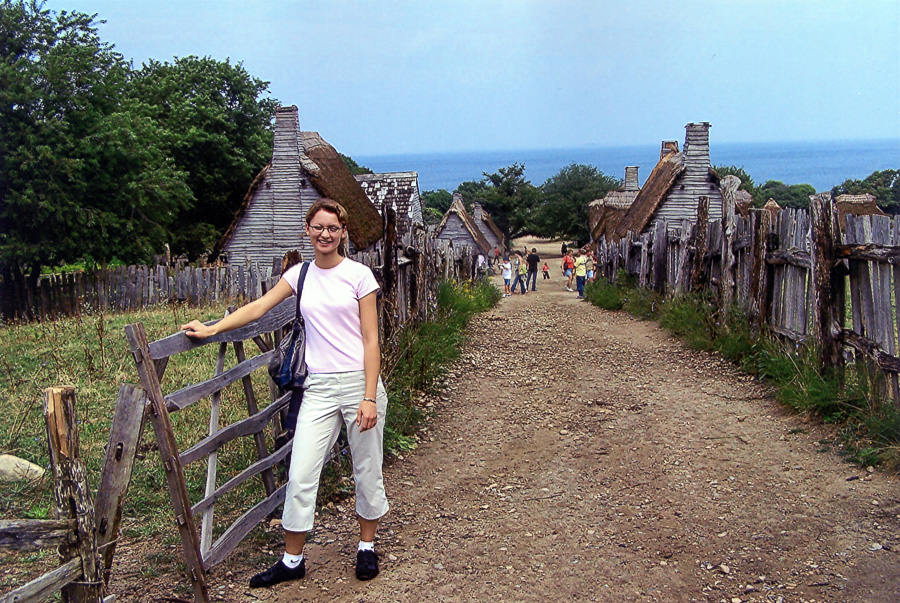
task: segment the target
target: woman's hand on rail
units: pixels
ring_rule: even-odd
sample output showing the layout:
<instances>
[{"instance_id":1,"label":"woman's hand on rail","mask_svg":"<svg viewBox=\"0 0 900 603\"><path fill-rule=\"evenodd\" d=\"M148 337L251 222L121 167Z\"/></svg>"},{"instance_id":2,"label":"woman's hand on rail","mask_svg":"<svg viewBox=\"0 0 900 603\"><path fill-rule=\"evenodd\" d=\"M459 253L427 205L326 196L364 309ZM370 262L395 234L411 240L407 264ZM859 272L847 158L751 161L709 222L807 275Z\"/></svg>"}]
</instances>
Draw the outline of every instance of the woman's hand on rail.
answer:
<instances>
[{"instance_id":1,"label":"woman's hand on rail","mask_svg":"<svg viewBox=\"0 0 900 603\"><path fill-rule=\"evenodd\" d=\"M204 339L215 334L217 332L212 327L204 324L198 320L193 320L188 323L181 326L181 330L184 331L187 336L193 339Z\"/></svg>"}]
</instances>

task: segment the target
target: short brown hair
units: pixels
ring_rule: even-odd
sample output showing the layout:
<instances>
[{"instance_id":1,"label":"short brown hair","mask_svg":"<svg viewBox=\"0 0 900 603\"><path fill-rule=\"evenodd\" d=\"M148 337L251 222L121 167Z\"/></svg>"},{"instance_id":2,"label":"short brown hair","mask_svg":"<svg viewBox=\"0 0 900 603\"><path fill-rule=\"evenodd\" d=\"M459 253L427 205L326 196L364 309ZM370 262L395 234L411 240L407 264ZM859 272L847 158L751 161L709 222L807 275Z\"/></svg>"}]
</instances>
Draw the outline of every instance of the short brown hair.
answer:
<instances>
[{"instance_id":1,"label":"short brown hair","mask_svg":"<svg viewBox=\"0 0 900 603\"><path fill-rule=\"evenodd\" d=\"M335 215L342 226L346 227L349 220L349 216L345 208L334 200L327 198L321 198L313 203L306 215L306 225L309 226L312 218L318 211L322 210Z\"/></svg>"}]
</instances>

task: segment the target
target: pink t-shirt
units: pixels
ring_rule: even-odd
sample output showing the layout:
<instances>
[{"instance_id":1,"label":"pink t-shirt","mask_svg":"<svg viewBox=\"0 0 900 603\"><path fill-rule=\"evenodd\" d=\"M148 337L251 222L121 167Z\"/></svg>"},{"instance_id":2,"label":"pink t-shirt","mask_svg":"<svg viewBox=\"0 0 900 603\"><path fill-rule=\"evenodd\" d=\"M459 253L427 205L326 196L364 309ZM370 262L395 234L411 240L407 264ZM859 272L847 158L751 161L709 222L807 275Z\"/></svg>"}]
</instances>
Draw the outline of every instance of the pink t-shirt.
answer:
<instances>
[{"instance_id":1,"label":"pink t-shirt","mask_svg":"<svg viewBox=\"0 0 900 603\"><path fill-rule=\"evenodd\" d=\"M305 280L301 300L301 310L306 326L306 362L310 373L326 373L364 370L363 342L358 300L380 288L369 267L345 257L338 265L330 269L320 269L311 261ZM283 276L295 292L302 263L290 268Z\"/></svg>"}]
</instances>

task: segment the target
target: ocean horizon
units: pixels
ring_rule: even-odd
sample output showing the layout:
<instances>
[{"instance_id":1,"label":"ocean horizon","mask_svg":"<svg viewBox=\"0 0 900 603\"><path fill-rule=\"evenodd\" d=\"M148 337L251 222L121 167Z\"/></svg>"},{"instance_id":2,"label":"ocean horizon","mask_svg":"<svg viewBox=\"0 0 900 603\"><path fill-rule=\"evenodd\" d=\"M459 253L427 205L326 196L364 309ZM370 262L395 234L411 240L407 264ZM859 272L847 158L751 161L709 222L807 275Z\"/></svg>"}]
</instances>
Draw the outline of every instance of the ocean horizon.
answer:
<instances>
[{"instance_id":1,"label":"ocean horizon","mask_svg":"<svg viewBox=\"0 0 900 603\"><path fill-rule=\"evenodd\" d=\"M525 177L535 185L541 184L571 163L593 165L609 176L623 179L625 165L638 165L641 185L659 160L660 144L632 146L597 146L568 149L505 150L354 156L356 161L378 173L412 171L418 172L420 192L442 189L453 191L462 182L483 179L483 172L493 173L514 163L525 164ZM827 191L849 179L862 179L877 170L900 169L900 140L882 140L748 143L710 143L710 156L712 165L733 165L744 168L758 186L769 180L777 180L789 185L807 183L820 192Z\"/></svg>"}]
</instances>

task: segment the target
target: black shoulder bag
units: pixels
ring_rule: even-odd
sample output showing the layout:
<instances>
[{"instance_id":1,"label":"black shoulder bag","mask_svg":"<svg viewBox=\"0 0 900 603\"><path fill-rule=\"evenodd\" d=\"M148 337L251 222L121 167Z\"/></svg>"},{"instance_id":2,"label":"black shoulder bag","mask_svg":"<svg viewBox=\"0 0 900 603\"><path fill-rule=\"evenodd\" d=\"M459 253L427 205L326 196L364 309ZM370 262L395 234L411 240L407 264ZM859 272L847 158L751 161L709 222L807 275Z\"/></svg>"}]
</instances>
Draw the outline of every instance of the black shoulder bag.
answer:
<instances>
[{"instance_id":1,"label":"black shoulder bag","mask_svg":"<svg viewBox=\"0 0 900 603\"><path fill-rule=\"evenodd\" d=\"M283 390L290 390L292 394L284 426L287 431L295 428L297 416L303 395L303 385L308 373L305 361L305 323L300 310L300 302L304 283L309 266L309 262L304 262L299 275L296 290L296 310L291 332L289 336L282 339L269 362L268 369L271 379Z\"/></svg>"}]
</instances>

